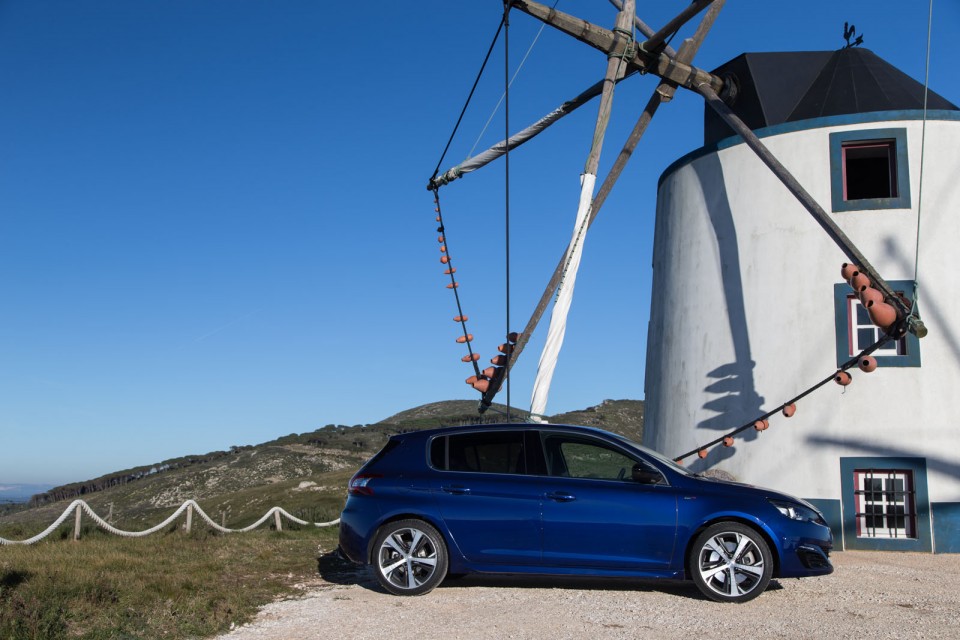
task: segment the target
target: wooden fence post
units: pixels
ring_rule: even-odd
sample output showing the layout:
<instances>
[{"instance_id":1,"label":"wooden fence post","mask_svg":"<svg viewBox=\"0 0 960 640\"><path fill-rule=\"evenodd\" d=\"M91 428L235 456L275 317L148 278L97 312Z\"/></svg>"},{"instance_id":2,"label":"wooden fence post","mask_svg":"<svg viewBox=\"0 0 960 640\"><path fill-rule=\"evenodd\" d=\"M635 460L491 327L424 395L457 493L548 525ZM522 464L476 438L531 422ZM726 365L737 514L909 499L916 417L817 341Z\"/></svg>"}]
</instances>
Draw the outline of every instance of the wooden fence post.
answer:
<instances>
[{"instance_id":1,"label":"wooden fence post","mask_svg":"<svg viewBox=\"0 0 960 640\"><path fill-rule=\"evenodd\" d=\"M80 539L81 525L81 517L82 509L80 503L76 507L75 519L74 540L76 541Z\"/></svg>"},{"instance_id":2,"label":"wooden fence post","mask_svg":"<svg viewBox=\"0 0 960 640\"><path fill-rule=\"evenodd\" d=\"M191 531L192 526L193 506L189 504L187 508L186 519L186 532L189 534Z\"/></svg>"},{"instance_id":3,"label":"wooden fence post","mask_svg":"<svg viewBox=\"0 0 960 640\"><path fill-rule=\"evenodd\" d=\"M282 531L281 518L279 508L274 512L275 518L275 527L278 532Z\"/></svg>"}]
</instances>

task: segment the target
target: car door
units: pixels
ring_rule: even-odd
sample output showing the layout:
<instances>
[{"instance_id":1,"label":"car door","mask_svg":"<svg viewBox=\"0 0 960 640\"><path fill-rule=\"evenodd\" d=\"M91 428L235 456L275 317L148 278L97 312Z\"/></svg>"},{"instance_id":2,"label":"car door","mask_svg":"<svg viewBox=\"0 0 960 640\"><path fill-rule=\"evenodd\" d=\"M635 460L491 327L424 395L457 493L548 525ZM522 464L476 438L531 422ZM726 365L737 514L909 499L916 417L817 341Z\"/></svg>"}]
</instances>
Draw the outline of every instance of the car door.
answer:
<instances>
[{"instance_id":1,"label":"car door","mask_svg":"<svg viewBox=\"0 0 960 640\"><path fill-rule=\"evenodd\" d=\"M540 494L537 478L526 474L524 431L493 430L450 435L437 438L431 443L431 466L440 472L435 475L433 493L445 525L463 556L472 563L529 566L540 562Z\"/></svg>"},{"instance_id":2,"label":"car door","mask_svg":"<svg viewBox=\"0 0 960 640\"><path fill-rule=\"evenodd\" d=\"M633 480L633 465L648 470L657 470L639 455L608 441L578 434L545 431L542 437L548 475L542 479L543 564L547 566L639 570L660 570L668 568L673 554L677 527L677 492L662 479L658 484L646 484Z\"/></svg>"}]
</instances>

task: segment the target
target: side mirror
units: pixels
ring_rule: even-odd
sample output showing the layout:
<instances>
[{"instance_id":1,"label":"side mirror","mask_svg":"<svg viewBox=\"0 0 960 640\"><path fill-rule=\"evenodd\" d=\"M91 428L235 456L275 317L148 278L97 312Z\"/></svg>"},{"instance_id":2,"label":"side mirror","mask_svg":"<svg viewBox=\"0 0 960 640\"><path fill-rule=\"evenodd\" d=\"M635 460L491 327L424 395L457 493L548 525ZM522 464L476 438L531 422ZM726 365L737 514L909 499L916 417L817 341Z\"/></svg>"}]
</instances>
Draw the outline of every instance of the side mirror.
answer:
<instances>
[{"instance_id":1,"label":"side mirror","mask_svg":"<svg viewBox=\"0 0 960 640\"><path fill-rule=\"evenodd\" d=\"M638 463L633 466L631 476L634 481L641 484L658 484L661 480L661 476L658 472Z\"/></svg>"}]
</instances>

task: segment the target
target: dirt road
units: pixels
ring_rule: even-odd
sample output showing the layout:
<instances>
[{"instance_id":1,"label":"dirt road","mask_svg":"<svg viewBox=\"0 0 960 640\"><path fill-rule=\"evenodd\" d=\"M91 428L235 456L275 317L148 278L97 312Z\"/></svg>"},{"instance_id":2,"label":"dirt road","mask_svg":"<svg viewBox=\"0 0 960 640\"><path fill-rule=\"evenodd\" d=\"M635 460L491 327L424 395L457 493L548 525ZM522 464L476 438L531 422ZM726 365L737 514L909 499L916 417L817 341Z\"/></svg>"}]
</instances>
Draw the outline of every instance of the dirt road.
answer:
<instances>
[{"instance_id":1,"label":"dirt road","mask_svg":"<svg viewBox=\"0 0 960 640\"><path fill-rule=\"evenodd\" d=\"M960 555L940 555L846 551L832 556L836 569L829 577L776 580L762 596L744 605L717 604L702 597L692 585L656 582L470 577L446 582L425 597L399 597L386 594L365 574L329 557L321 560L318 582L306 586L303 598L273 603L262 610L255 621L220 637L231 640L270 640L338 638L375 638L385 640L421 640L434 638L476 640L495 638L539 639L700 638L857 638L960 638Z\"/></svg>"}]
</instances>

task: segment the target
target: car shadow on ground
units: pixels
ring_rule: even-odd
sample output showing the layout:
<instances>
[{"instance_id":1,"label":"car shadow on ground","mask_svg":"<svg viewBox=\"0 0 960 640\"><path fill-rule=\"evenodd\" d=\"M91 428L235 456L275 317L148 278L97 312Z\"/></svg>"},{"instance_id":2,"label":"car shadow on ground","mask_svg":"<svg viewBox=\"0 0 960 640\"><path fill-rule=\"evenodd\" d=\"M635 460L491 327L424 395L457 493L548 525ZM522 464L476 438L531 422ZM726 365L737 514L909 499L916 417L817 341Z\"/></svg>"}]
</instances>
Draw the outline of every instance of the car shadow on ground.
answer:
<instances>
[{"instance_id":1,"label":"car shadow on ground","mask_svg":"<svg viewBox=\"0 0 960 640\"><path fill-rule=\"evenodd\" d=\"M460 588L501 588L615 591L629 591L637 593L656 592L694 600L708 601L691 582L671 580L642 580L626 578L599 578L591 577L503 574L450 575L439 585L437 589ZM347 586L354 585L381 593L387 593L378 583L368 568L351 562L335 550L318 556L318 574L328 583ZM778 590L783 588L777 580L771 580L766 591Z\"/></svg>"},{"instance_id":2,"label":"car shadow on ground","mask_svg":"<svg viewBox=\"0 0 960 640\"><path fill-rule=\"evenodd\" d=\"M366 567L352 563L337 550L320 554L317 559L318 573L322 579L329 583L339 585L356 585L373 590L384 592Z\"/></svg>"}]
</instances>

